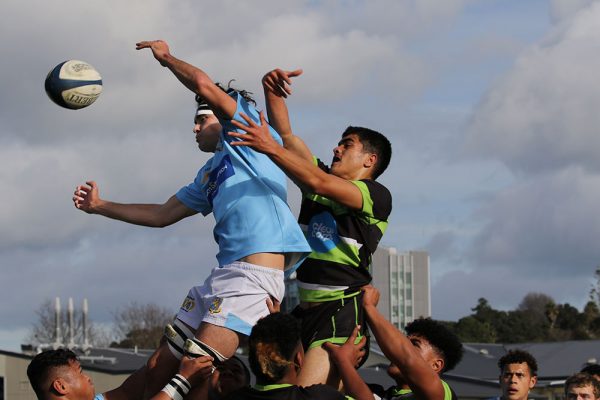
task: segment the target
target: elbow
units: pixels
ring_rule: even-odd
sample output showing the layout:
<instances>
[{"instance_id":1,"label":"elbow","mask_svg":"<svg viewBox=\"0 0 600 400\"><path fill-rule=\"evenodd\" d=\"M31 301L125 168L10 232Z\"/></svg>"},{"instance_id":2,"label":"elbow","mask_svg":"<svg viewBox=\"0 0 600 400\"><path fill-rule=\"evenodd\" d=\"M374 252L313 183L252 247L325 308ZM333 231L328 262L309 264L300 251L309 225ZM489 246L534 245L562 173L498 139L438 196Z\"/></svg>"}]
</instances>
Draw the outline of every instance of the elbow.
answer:
<instances>
[{"instance_id":1,"label":"elbow","mask_svg":"<svg viewBox=\"0 0 600 400\"><path fill-rule=\"evenodd\" d=\"M207 93L214 84L206 74L197 71L194 77L195 87L196 85L195 92L205 99Z\"/></svg>"}]
</instances>

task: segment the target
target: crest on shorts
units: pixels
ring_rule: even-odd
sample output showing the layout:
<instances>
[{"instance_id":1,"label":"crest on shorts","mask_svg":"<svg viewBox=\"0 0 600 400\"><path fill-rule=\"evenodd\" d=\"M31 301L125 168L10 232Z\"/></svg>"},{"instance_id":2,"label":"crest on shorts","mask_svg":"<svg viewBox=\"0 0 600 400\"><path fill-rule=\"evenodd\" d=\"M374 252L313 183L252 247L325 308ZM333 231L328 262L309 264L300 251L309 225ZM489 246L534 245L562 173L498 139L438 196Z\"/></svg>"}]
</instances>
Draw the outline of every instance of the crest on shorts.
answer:
<instances>
[{"instance_id":1,"label":"crest on shorts","mask_svg":"<svg viewBox=\"0 0 600 400\"><path fill-rule=\"evenodd\" d=\"M187 296L184 300L180 308L186 311L189 312L194 309L195 305L195 300L193 297Z\"/></svg>"},{"instance_id":2,"label":"crest on shorts","mask_svg":"<svg viewBox=\"0 0 600 400\"><path fill-rule=\"evenodd\" d=\"M214 297L216 298L212 301L210 306L209 307L209 312L212 314L216 314L221 312L221 307L223 300L222 298L216 297Z\"/></svg>"}]
</instances>

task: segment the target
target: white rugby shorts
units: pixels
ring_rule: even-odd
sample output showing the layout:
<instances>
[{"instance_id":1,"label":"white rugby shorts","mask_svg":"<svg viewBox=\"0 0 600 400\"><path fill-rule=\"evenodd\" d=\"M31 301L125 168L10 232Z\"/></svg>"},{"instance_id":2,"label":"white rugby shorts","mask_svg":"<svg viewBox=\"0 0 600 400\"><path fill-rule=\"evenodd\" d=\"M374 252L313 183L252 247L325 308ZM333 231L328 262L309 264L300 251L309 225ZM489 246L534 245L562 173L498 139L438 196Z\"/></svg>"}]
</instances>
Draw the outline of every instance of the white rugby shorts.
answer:
<instances>
[{"instance_id":1,"label":"white rugby shorts","mask_svg":"<svg viewBox=\"0 0 600 400\"><path fill-rule=\"evenodd\" d=\"M214 268L202 286L196 286L191 289L182 304L176 318L193 328L197 330L201 322L205 322L224 327L248 336L252 328L259 319L269 314L266 302L267 298L272 297L279 301L283 300L284 290L284 275L283 271L239 261L230 264Z\"/></svg>"}]
</instances>

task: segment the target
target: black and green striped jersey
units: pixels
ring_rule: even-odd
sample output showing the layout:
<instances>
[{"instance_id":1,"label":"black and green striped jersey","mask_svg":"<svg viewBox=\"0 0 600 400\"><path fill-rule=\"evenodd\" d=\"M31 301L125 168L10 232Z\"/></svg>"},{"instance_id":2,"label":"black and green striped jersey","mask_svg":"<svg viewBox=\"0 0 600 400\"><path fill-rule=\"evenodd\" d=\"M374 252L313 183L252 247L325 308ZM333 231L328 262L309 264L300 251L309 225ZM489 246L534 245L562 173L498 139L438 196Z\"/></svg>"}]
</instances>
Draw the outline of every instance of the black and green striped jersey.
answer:
<instances>
[{"instance_id":1,"label":"black and green striped jersey","mask_svg":"<svg viewBox=\"0 0 600 400\"><path fill-rule=\"evenodd\" d=\"M304 387L288 384L275 384L265 386L257 385L240 389L230 394L225 400L306 400L310 399L319 400L354 400L354 399L339 392L331 386L320 384Z\"/></svg>"},{"instance_id":2,"label":"black and green striped jersey","mask_svg":"<svg viewBox=\"0 0 600 400\"><path fill-rule=\"evenodd\" d=\"M372 279L369 269L372 256L387 227L392 205L392 199L389 190L378 182L370 180L351 181L362 193L363 205L361 210L352 210L334 201L319 195L304 193L299 219L299 223L313 251L297 270L298 289L301 301L310 302L320 302L340 299L355 294L360 287L369 283ZM314 162L325 172L329 172L329 168L315 157Z\"/></svg>"},{"instance_id":3,"label":"black and green striped jersey","mask_svg":"<svg viewBox=\"0 0 600 400\"><path fill-rule=\"evenodd\" d=\"M383 392L383 388L379 385L368 385L373 392L375 400L418 400L414 393L409 389L400 389L397 387L391 387L387 390ZM457 396L450 386L443 380L441 380L444 390L444 400L457 400Z\"/></svg>"}]
</instances>

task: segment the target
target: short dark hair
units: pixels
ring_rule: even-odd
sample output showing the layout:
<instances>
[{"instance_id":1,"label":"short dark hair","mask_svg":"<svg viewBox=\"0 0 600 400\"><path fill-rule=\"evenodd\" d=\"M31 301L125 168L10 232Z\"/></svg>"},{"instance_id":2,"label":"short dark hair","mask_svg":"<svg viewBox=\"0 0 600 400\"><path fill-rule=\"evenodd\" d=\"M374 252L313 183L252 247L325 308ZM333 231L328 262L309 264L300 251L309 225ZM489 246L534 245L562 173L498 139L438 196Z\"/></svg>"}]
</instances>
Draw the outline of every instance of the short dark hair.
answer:
<instances>
[{"instance_id":1,"label":"short dark hair","mask_svg":"<svg viewBox=\"0 0 600 400\"><path fill-rule=\"evenodd\" d=\"M591 374L583 372L579 372L569 377L565 382L564 391L565 389L565 395L567 395L568 388L571 386L577 387L592 386L595 398L600 398L600 382Z\"/></svg>"},{"instance_id":2,"label":"short dark hair","mask_svg":"<svg viewBox=\"0 0 600 400\"><path fill-rule=\"evenodd\" d=\"M582 368L580 372L582 372L587 373L592 375L596 375L600 376L600 364L589 364Z\"/></svg>"},{"instance_id":3,"label":"short dark hair","mask_svg":"<svg viewBox=\"0 0 600 400\"><path fill-rule=\"evenodd\" d=\"M463 346L458 337L443 324L430 318L419 318L406 325L405 330L406 334L410 336L417 336L426 339L444 360L444 367L440 373L448 371L454 368L462 358L463 352Z\"/></svg>"},{"instance_id":4,"label":"short dark hair","mask_svg":"<svg viewBox=\"0 0 600 400\"><path fill-rule=\"evenodd\" d=\"M536 359L528 352L520 349L511 350L499 359L498 364L501 373L503 372L506 365L511 364L517 364L526 363L529 368L531 376L537 376L538 365Z\"/></svg>"},{"instance_id":5,"label":"short dark hair","mask_svg":"<svg viewBox=\"0 0 600 400\"><path fill-rule=\"evenodd\" d=\"M362 127L348 126L342 135L342 138L352 134L357 135L363 147L364 151L376 154L377 156L377 162L373 171L373 179L377 179L387 168L390 162L392 151L391 144L387 138L382 134L376 131Z\"/></svg>"},{"instance_id":6,"label":"short dark hair","mask_svg":"<svg viewBox=\"0 0 600 400\"><path fill-rule=\"evenodd\" d=\"M289 367L294 365L293 359L296 350L300 343L300 323L295 317L289 314L281 313L273 313L259 320L252 330L249 339L249 365L256 378L257 383L262 384L269 384L274 383L282 379Z\"/></svg>"},{"instance_id":7,"label":"short dark hair","mask_svg":"<svg viewBox=\"0 0 600 400\"><path fill-rule=\"evenodd\" d=\"M39 400L46 397L45 390L48 390L45 386L46 382L49 377L51 372L56 368L68 366L72 363L78 361L77 356L71 350L65 349L58 349L54 350L50 350L37 354L30 363L27 369L27 375L31 385Z\"/></svg>"}]
</instances>

